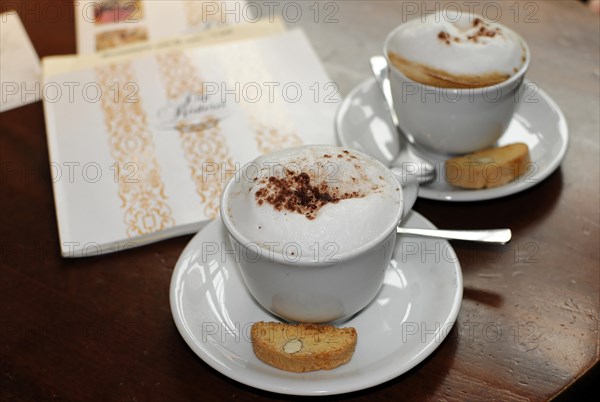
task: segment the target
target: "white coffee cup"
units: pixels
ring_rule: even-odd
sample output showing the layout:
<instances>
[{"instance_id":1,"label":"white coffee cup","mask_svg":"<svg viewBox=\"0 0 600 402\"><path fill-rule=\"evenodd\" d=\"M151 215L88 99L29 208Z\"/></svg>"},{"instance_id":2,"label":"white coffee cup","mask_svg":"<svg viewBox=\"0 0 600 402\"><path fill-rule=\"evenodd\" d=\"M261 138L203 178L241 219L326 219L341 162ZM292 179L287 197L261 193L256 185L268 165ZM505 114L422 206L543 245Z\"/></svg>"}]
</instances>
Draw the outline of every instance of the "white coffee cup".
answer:
<instances>
[{"instance_id":1,"label":"white coffee cup","mask_svg":"<svg viewBox=\"0 0 600 402\"><path fill-rule=\"evenodd\" d=\"M396 228L400 221L403 210L403 192L394 174L382 164L371 157L355 151L350 151L361 160L368 162L382 179L394 186L394 203L388 210L392 217L378 222L371 240L347 250L342 246L339 252L332 255L321 255L317 258L312 254L289 258L289 251L282 252L283 247L269 249L263 246L264 239L260 242L248 235L248 223L239 220L252 219L249 212L236 213L232 209L240 209L239 198L249 193L252 184L239 184L252 178L257 166L265 166L265 161L276 161L283 155L306 152L321 152L325 153L346 152L344 148L330 146L310 145L285 150L261 156L253 162L242 167L228 183L223 192L220 205L221 217L236 254L241 275L246 286L257 302L268 311L288 321L320 323L346 319L360 311L374 299L383 283L384 277L392 256L396 239ZM359 224L353 228L353 232L343 234L346 241L354 241L366 229ZM345 216L330 212L335 219L347 219L350 223L355 217L350 214ZM310 227L311 223L307 221L302 227ZM274 241L286 236L274 236ZM297 236L301 238L303 234L299 229ZM272 208L268 205L262 208ZM252 192L248 199L252 199Z\"/></svg>"},{"instance_id":2,"label":"white coffee cup","mask_svg":"<svg viewBox=\"0 0 600 402\"><path fill-rule=\"evenodd\" d=\"M530 52L524 40L514 32L503 26L502 28L508 31L521 41L525 60L518 70L504 81L491 86L476 88L443 88L424 84L411 79L394 66L389 56L390 51L394 52L398 36L404 25L404 23L393 30L387 37L384 43L383 52L388 62L390 82L395 111L398 117L400 127L417 145L428 151L441 154L464 154L493 146L507 129L517 107L523 98L523 80L530 63Z\"/></svg>"}]
</instances>

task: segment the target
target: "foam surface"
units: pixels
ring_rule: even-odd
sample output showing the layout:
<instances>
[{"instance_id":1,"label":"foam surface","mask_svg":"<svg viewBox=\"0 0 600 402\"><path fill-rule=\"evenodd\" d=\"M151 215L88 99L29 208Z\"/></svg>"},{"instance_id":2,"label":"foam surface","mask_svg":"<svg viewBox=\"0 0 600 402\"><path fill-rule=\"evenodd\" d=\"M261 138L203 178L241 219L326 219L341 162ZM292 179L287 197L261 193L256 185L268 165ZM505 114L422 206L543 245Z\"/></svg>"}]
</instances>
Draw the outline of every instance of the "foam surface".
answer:
<instances>
[{"instance_id":1,"label":"foam surface","mask_svg":"<svg viewBox=\"0 0 600 402\"><path fill-rule=\"evenodd\" d=\"M412 62L421 64L428 67L457 75L483 75L496 73L510 75L514 74L523 66L525 51L521 39L512 31L502 25L484 20L483 17L472 14L454 12L450 10L427 15L424 21L420 18L409 21L403 25L390 40L387 49Z\"/></svg>"},{"instance_id":2,"label":"foam surface","mask_svg":"<svg viewBox=\"0 0 600 402\"><path fill-rule=\"evenodd\" d=\"M248 167L228 193L228 213L233 223L243 236L263 247L285 255L291 260L303 257L321 261L344 254L376 239L397 216L401 198L401 189L391 173L374 159L363 154L333 146L317 146L298 150L288 150L262 157ZM280 187L281 181L296 177L303 172L310 177L311 189L317 189L317 197L307 198L293 180ZM259 196L265 193L273 195L270 202L264 197Z\"/></svg>"}]
</instances>

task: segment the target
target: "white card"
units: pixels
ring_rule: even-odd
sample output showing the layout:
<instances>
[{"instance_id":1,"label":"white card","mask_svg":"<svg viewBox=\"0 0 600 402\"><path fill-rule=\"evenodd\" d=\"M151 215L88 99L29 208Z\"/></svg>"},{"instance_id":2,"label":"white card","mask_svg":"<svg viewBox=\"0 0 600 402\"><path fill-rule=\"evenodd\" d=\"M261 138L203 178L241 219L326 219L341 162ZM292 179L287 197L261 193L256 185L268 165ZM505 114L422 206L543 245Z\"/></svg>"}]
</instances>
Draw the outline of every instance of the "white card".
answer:
<instances>
[{"instance_id":1,"label":"white card","mask_svg":"<svg viewBox=\"0 0 600 402\"><path fill-rule=\"evenodd\" d=\"M8 11L0 15L0 84L1 91L0 112L2 112L40 100L40 90L41 72L40 61L16 11Z\"/></svg>"}]
</instances>

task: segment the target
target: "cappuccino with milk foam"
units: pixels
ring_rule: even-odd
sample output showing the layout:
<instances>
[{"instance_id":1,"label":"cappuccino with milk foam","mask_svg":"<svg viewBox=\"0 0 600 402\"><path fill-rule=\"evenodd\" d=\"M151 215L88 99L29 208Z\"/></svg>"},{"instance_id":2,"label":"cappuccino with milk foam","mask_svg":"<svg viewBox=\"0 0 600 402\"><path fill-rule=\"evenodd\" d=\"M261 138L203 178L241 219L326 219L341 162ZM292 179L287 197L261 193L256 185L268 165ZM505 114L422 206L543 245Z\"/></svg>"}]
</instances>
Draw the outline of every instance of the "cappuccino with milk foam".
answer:
<instances>
[{"instance_id":1,"label":"cappuccino with milk foam","mask_svg":"<svg viewBox=\"0 0 600 402\"><path fill-rule=\"evenodd\" d=\"M388 44L388 58L393 66L414 81L431 86L449 88L472 88L485 87L498 84L508 79L524 67L526 60L526 50L523 42L517 34L501 24L488 21L477 15L446 10L446 12L427 15L424 20L419 19L411 20L400 27Z\"/></svg>"},{"instance_id":2,"label":"cappuccino with milk foam","mask_svg":"<svg viewBox=\"0 0 600 402\"><path fill-rule=\"evenodd\" d=\"M359 152L332 146L319 145L279 151L259 158L243 169L244 174L239 175L228 194L226 213L239 232L246 240L272 252L279 253L291 261L306 259L323 261L336 259L376 240L397 216L402 199L400 186L389 170L376 160Z\"/></svg>"}]
</instances>

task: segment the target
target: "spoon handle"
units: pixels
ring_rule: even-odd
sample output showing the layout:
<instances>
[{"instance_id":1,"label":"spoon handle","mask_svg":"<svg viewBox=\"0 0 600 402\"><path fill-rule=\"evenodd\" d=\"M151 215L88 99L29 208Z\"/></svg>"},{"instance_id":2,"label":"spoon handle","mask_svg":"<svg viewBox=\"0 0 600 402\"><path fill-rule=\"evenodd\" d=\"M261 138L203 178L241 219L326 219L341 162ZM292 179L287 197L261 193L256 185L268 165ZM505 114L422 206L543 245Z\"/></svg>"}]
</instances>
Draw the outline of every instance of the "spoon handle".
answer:
<instances>
[{"instance_id":1,"label":"spoon handle","mask_svg":"<svg viewBox=\"0 0 600 402\"><path fill-rule=\"evenodd\" d=\"M388 76L388 67L387 60L382 56L373 56L370 60L372 72L382 93L393 122L396 128L399 129L399 121L395 112L391 89L391 85Z\"/></svg>"},{"instance_id":2,"label":"spoon handle","mask_svg":"<svg viewBox=\"0 0 600 402\"><path fill-rule=\"evenodd\" d=\"M370 58L371 69L377 85L381 92L385 101L386 108L399 135L398 137L400 152L391 165L399 165L404 168L406 164L410 165L409 170L420 169L424 174L420 179L421 182L429 181L435 178L436 172L435 166L421 157L415 155L409 149L407 142L413 147L417 147L412 136L406 134L401 128L399 122L398 117L394 108L394 104L389 76L388 64L386 58L382 56L374 56Z\"/></svg>"},{"instance_id":3,"label":"spoon handle","mask_svg":"<svg viewBox=\"0 0 600 402\"><path fill-rule=\"evenodd\" d=\"M397 229L397 233L406 234L410 234L429 237L433 237L454 240L460 240L504 244L511 240L511 229L476 230L449 230L427 229L422 229L398 227Z\"/></svg>"}]
</instances>

